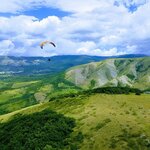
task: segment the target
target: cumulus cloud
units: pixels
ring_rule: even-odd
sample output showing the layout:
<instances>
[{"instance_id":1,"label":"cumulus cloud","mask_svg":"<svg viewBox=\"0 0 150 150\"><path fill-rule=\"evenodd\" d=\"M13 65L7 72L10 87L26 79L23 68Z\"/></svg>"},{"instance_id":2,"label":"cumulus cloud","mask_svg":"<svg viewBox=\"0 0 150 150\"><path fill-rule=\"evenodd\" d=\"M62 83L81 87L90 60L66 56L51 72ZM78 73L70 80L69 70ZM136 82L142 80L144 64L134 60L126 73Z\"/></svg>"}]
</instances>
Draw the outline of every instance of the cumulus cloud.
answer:
<instances>
[{"instance_id":1,"label":"cumulus cloud","mask_svg":"<svg viewBox=\"0 0 150 150\"><path fill-rule=\"evenodd\" d=\"M0 55L7 55L10 51L14 49L15 47L14 43L10 40L3 40L1 41L0 42Z\"/></svg>"},{"instance_id":2,"label":"cumulus cloud","mask_svg":"<svg viewBox=\"0 0 150 150\"><path fill-rule=\"evenodd\" d=\"M17 15L9 17L0 16L0 21L0 55L7 55L46 56L68 54L78 54L101 55L116 55L128 53L136 53L141 52L140 48L144 48L143 52L150 55L149 46L143 46L142 41L145 41L146 39L150 39L150 22L149 18L150 10L150 2L142 0L143 1L133 0L135 1L125 0L78 0L74 1L66 0L32 0L23 2L18 0L5 0L3 4L0 7L0 12L18 13ZM41 7L50 7L57 8L63 11L71 12L70 16L66 16L61 18L58 16L49 16L40 20L34 16L29 16L23 15L23 11L30 9ZM40 50L39 43L44 40L51 40L56 42L57 47L55 48L49 46L45 46L44 50ZM135 4L138 9L131 13L126 6L132 5Z\"/></svg>"}]
</instances>

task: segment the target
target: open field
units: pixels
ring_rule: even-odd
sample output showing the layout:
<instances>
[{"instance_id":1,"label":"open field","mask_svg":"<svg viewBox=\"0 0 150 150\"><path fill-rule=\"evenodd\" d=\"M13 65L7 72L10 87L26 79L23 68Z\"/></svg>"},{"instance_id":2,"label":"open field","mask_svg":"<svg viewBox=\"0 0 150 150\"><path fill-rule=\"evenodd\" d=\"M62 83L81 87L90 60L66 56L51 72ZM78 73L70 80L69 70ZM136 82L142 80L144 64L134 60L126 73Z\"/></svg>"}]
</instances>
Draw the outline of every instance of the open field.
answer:
<instances>
[{"instance_id":1,"label":"open field","mask_svg":"<svg viewBox=\"0 0 150 150\"><path fill-rule=\"evenodd\" d=\"M55 99L56 100L41 104L34 105L27 108L4 115L0 115L0 121L5 122L12 118L16 114L30 114L41 111L48 108L49 109L65 115L66 116L74 118L76 121L76 126L74 129L74 134L81 131L84 136L83 142L80 146L80 149L85 150L109 150L113 149L118 150L124 150L128 149L135 150L148 150L150 147L150 95L143 94L139 96L133 94L127 95L115 95L100 94L96 94L89 96L79 95L74 98Z\"/></svg>"}]
</instances>

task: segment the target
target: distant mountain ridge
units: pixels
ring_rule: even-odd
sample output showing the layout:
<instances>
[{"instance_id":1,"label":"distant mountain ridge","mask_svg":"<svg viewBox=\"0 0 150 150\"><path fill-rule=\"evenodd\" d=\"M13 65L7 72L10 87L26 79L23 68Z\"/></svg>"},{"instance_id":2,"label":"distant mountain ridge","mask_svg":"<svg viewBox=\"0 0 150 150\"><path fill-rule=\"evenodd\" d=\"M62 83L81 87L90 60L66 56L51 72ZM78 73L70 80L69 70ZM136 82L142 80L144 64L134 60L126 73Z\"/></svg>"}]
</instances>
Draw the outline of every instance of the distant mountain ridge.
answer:
<instances>
[{"instance_id":1,"label":"distant mountain ridge","mask_svg":"<svg viewBox=\"0 0 150 150\"><path fill-rule=\"evenodd\" d=\"M94 62L83 65L77 66L70 69L66 72L65 77L67 80L73 83L77 86L88 89L88 88L107 87L114 87L118 86L125 87L125 86L142 89L150 89L150 57L144 57L142 58L125 58L109 59L99 62Z\"/></svg>"},{"instance_id":2,"label":"distant mountain ridge","mask_svg":"<svg viewBox=\"0 0 150 150\"><path fill-rule=\"evenodd\" d=\"M147 55L139 54L128 54L130 55L112 56L111 57L105 56L97 56L79 55L66 55L56 56L50 57L51 61L49 63L48 58L44 57L23 57L5 56L0 56L0 77L5 77L13 75L26 75L45 74L53 74L65 71L67 69L74 66L88 63L93 62L97 62L110 58L133 58L146 56Z\"/></svg>"}]
</instances>

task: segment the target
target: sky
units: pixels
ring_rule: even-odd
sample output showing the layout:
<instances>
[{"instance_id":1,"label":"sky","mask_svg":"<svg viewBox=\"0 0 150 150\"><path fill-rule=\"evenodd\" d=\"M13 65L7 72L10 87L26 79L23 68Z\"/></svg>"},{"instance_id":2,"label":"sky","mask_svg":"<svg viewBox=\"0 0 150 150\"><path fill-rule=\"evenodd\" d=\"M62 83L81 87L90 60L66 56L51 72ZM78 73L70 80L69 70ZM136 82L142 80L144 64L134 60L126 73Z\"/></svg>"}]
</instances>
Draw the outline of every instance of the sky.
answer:
<instances>
[{"instance_id":1,"label":"sky","mask_svg":"<svg viewBox=\"0 0 150 150\"><path fill-rule=\"evenodd\" d=\"M149 18L150 10L150 0L4 0L0 6L0 55L23 56L40 56L69 55L88 55L107 56L129 54L143 54L150 55L150 16ZM56 45L56 49L51 45L46 45L42 50L38 44L46 40L53 41Z\"/></svg>"}]
</instances>

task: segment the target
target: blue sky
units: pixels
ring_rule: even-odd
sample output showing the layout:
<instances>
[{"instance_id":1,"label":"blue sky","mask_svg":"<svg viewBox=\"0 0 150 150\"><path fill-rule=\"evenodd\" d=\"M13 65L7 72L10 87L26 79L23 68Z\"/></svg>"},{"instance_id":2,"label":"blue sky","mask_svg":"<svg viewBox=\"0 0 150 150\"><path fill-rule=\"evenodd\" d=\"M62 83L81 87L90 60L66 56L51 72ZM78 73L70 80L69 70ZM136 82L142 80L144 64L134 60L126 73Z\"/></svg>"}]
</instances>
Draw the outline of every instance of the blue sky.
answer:
<instances>
[{"instance_id":1,"label":"blue sky","mask_svg":"<svg viewBox=\"0 0 150 150\"><path fill-rule=\"evenodd\" d=\"M38 19L42 19L47 17L50 16L56 16L60 18L70 15L70 13L66 11L67 12L63 11L59 10L61 9L56 8L42 7L39 8L30 10L28 10L26 11L21 14L32 16L32 15L38 18Z\"/></svg>"},{"instance_id":2,"label":"blue sky","mask_svg":"<svg viewBox=\"0 0 150 150\"><path fill-rule=\"evenodd\" d=\"M118 55L136 53L134 54L141 53L150 55L150 21L149 17L150 11L150 0L77 0L75 1L65 0L6 0L0 5L0 55L30 56L48 56L69 54L73 54L80 55L78 54L95 55ZM43 50L40 49L39 44L46 39L54 42L58 46L55 48L49 45L45 46Z\"/></svg>"},{"instance_id":3,"label":"blue sky","mask_svg":"<svg viewBox=\"0 0 150 150\"><path fill-rule=\"evenodd\" d=\"M44 6L42 7L34 8L30 10L29 8L29 10L25 10L21 12L15 13L17 14L13 13L15 14L9 13L0 13L0 16L7 17L16 16L21 15L34 16L39 19L41 19L45 18L49 16L58 16L60 18L70 15L70 13L68 12L62 11L57 8L51 8Z\"/></svg>"}]
</instances>

